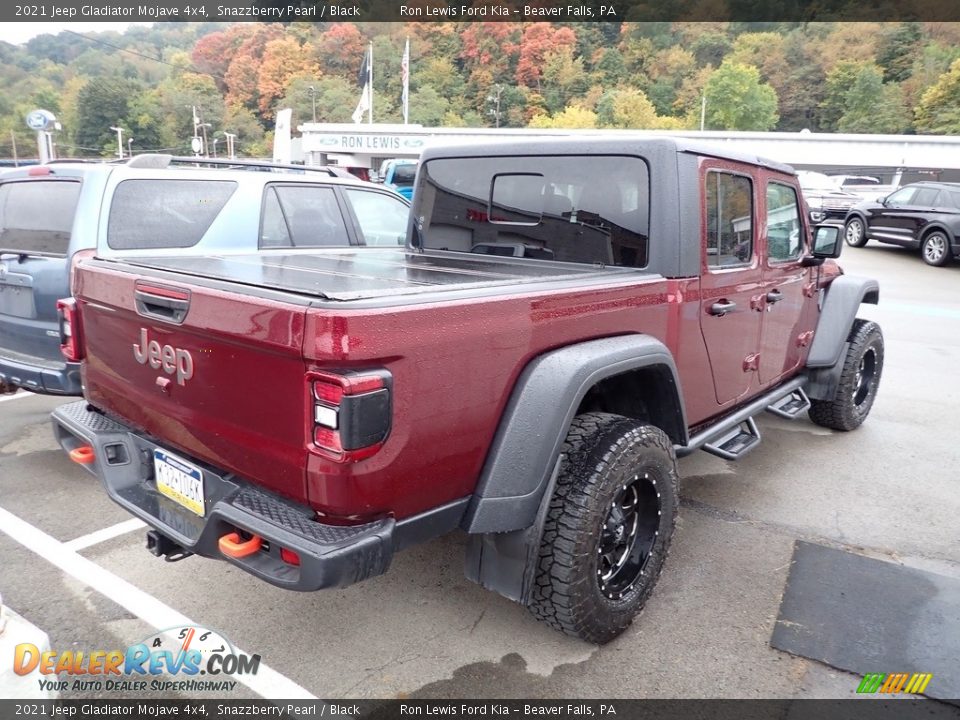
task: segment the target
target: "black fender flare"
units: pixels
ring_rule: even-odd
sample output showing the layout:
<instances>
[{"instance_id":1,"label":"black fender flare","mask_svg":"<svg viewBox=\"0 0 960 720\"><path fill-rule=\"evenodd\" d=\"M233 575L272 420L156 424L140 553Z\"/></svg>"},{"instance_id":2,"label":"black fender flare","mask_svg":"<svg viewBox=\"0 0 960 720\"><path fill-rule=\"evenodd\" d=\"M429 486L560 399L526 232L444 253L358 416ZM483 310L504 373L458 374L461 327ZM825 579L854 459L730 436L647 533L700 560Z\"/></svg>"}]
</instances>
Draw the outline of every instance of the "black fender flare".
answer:
<instances>
[{"instance_id":1,"label":"black fender flare","mask_svg":"<svg viewBox=\"0 0 960 720\"><path fill-rule=\"evenodd\" d=\"M604 379L640 368L655 368L661 381L667 384L665 399L674 406L668 408L664 430L676 444L686 444L687 428L678 373L671 353L661 341L649 335L634 334L586 341L554 350L537 357L526 366L516 382L493 440L462 526L469 533L502 533L526 528L535 523L543 496L548 490L563 443L577 408L590 388Z\"/></svg>"},{"instance_id":2,"label":"black fender flare","mask_svg":"<svg viewBox=\"0 0 960 720\"><path fill-rule=\"evenodd\" d=\"M824 292L821 302L821 311L806 364L810 377L806 392L812 399L825 400L834 400L836 385L848 343L847 339L861 304L879 304L879 284L875 279L848 275L841 275L833 280Z\"/></svg>"}]
</instances>

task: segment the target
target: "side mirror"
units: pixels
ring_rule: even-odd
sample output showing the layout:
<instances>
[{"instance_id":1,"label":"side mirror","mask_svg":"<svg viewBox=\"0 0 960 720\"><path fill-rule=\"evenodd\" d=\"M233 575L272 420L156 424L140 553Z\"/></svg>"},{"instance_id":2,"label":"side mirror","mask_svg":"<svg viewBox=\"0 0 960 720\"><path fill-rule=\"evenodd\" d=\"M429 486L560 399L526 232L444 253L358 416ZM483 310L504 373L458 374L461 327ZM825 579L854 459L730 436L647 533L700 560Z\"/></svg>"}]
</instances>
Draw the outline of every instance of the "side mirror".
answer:
<instances>
[{"instance_id":1,"label":"side mirror","mask_svg":"<svg viewBox=\"0 0 960 720\"><path fill-rule=\"evenodd\" d=\"M837 225L829 224L823 224L821 225L816 225L813 230L813 258L822 260L830 258L839 258L842 248L841 228Z\"/></svg>"}]
</instances>

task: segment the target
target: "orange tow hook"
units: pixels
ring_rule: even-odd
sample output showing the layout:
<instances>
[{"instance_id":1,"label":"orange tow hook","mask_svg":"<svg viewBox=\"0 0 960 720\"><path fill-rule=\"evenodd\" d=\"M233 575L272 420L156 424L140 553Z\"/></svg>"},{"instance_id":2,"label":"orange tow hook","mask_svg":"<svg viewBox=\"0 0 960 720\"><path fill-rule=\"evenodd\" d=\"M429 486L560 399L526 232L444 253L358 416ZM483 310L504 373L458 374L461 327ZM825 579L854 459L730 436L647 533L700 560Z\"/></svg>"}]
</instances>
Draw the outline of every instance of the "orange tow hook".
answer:
<instances>
[{"instance_id":1,"label":"orange tow hook","mask_svg":"<svg viewBox=\"0 0 960 720\"><path fill-rule=\"evenodd\" d=\"M254 535L248 540L242 540L239 533L233 532L225 535L220 538L218 543L220 551L225 555L232 558L243 558L255 553L261 549L262 541L261 537Z\"/></svg>"},{"instance_id":2,"label":"orange tow hook","mask_svg":"<svg viewBox=\"0 0 960 720\"><path fill-rule=\"evenodd\" d=\"M82 446L72 450L69 453L69 457L73 462L84 465L93 463L95 459L95 454L93 448L88 445L86 446Z\"/></svg>"}]
</instances>

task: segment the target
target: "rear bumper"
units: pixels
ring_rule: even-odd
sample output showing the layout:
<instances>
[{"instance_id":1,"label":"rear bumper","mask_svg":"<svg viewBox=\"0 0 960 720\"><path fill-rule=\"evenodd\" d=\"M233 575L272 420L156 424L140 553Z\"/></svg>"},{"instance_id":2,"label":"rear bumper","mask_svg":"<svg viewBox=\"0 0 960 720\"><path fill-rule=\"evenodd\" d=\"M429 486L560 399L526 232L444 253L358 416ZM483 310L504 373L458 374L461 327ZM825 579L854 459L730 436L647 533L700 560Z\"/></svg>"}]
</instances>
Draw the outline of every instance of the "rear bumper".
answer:
<instances>
[{"instance_id":1,"label":"rear bumper","mask_svg":"<svg viewBox=\"0 0 960 720\"><path fill-rule=\"evenodd\" d=\"M205 514L202 518L160 494L153 479L153 449L161 447L126 426L92 410L84 401L60 406L52 415L54 434L66 452L88 444L94 451L94 462L83 466L100 478L110 498L166 537L194 554L228 561L266 581L283 588L304 591L346 586L386 572L392 558L395 521L389 518L358 526L324 525L313 520L312 510L267 492L231 474L221 472L191 458L183 457L203 471ZM219 550L220 537L239 530L263 538L262 550L242 558L227 557ZM281 560L281 547L297 553L301 562L298 567Z\"/></svg>"},{"instance_id":2,"label":"rear bumper","mask_svg":"<svg viewBox=\"0 0 960 720\"><path fill-rule=\"evenodd\" d=\"M65 363L61 365L44 359L18 354L13 356L7 351L0 351L0 384L16 385L35 393L61 395L82 395L80 363Z\"/></svg>"}]
</instances>

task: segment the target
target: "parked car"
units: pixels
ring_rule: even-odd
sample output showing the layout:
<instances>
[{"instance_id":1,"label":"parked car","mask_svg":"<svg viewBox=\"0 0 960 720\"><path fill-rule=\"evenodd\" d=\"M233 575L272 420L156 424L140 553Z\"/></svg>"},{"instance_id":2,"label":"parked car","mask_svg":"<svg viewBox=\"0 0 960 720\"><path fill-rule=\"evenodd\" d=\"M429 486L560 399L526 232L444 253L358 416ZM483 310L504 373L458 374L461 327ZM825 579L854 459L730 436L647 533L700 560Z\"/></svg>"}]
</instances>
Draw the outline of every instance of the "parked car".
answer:
<instances>
[{"instance_id":1,"label":"parked car","mask_svg":"<svg viewBox=\"0 0 960 720\"><path fill-rule=\"evenodd\" d=\"M379 177L385 186L392 189L407 199L412 199L413 189L417 170L418 162L412 159L393 159L382 162Z\"/></svg>"},{"instance_id":2,"label":"parked car","mask_svg":"<svg viewBox=\"0 0 960 720\"><path fill-rule=\"evenodd\" d=\"M861 201L876 201L898 189L901 185L904 169L897 169L893 174L889 183L884 183L879 177L862 175L830 175L832 179L836 181L842 190L857 195Z\"/></svg>"},{"instance_id":3,"label":"parked car","mask_svg":"<svg viewBox=\"0 0 960 720\"><path fill-rule=\"evenodd\" d=\"M864 202L852 207L845 220L845 238L848 245L861 248L871 239L920 251L923 259L929 265L944 266L953 258L960 258L960 183L920 182L907 185L876 202Z\"/></svg>"},{"instance_id":4,"label":"parked car","mask_svg":"<svg viewBox=\"0 0 960 720\"><path fill-rule=\"evenodd\" d=\"M839 225L810 226L790 167L725 148L673 139L588 138L542 139L427 149L422 160L407 247L325 248L303 253L90 259L77 266L76 299L62 304L66 353L84 363L86 401L62 405L53 415L56 436L70 457L101 479L110 498L149 525L148 547L157 556L218 558L282 588L305 591L348 585L386 572L396 551L462 527L468 534L467 577L524 605L556 629L598 644L623 633L653 590L668 553L679 501L676 457L701 448L727 460L739 460L762 441L753 417L766 411L847 432L864 422L876 397L885 353L879 326L855 317L862 302L878 302L877 281L843 274L834 259L843 245Z\"/></svg>"},{"instance_id":5,"label":"parked car","mask_svg":"<svg viewBox=\"0 0 960 720\"><path fill-rule=\"evenodd\" d=\"M834 179L822 173L810 171L798 171L797 176L799 180L804 198L809 208L811 220L815 223L826 222L832 222L843 223L850 208L862 200L859 196L841 189Z\"/></svg>"},{"instance_id":6,"label":"parked car","mask_svg":"<svg viewBox=\"0 0 960 720\"><path fill-rule=\"evenodd\" d=\"M141 155L126 163L56 163L0 173L0 390L24 389L45 394L79 395L81 388L78 364L66 362L61 354L56 302L70 295L69 273L79 258L95 254L104 257L138 254L188 256L195 254L250 252L271 249L304 249L322 246L397 245L405 241L409 202L378 186L355 179L345 171L238 161L178 160L169 156Z\"/></svg>"}]
</instances>

